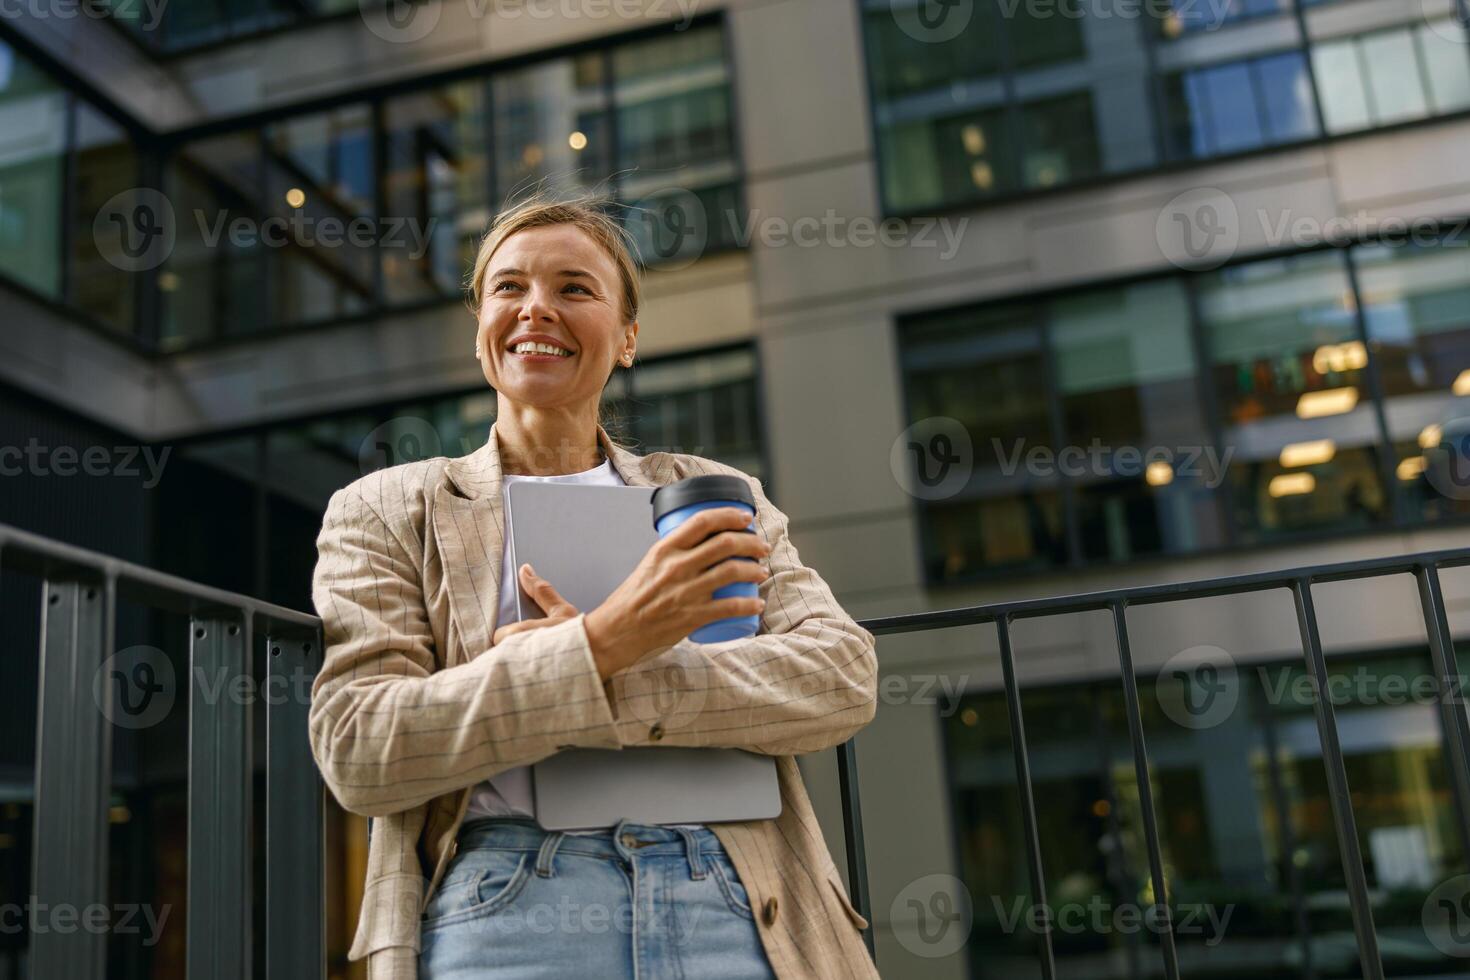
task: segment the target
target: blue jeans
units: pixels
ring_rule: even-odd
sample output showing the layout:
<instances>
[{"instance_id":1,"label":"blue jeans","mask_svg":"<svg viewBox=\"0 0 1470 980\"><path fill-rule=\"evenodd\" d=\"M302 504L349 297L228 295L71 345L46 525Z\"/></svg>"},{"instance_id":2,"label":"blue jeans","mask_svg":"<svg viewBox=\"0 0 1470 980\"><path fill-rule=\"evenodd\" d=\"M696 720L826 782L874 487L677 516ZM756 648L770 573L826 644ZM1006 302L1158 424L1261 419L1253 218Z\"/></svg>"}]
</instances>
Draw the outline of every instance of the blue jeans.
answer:
<instances>
[{"instance_id":1,"label":"blue jeans","mask_svg":"<svg viewBox=\"0 0 1470 980\"><path fill-rule=\"evenodd\" d=\"M571 835L542 829L531 819L489 816L464 823L458 834L459 848L421 918L420 980L624 980L774 980L745 888L717 836L709 829L666 828L628 822L594 835Z\"/></svg>"}]
</instances>

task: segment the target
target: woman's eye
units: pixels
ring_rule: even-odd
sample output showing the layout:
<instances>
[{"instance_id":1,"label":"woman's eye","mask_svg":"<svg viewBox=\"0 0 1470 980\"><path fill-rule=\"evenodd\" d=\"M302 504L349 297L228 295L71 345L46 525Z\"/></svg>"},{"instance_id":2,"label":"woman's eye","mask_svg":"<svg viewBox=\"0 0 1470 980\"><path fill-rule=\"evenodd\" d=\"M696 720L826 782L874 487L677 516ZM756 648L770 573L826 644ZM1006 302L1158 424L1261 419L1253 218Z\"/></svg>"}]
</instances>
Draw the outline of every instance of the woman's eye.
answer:
<instances>
[{"instance_id":1,"label":"woman's eye","mask_svg":"<svg viewBox=\"0 0 1470 980\"><path fill-rule=\"evenodd\" d=\"M497 292L501 291L501 287L506 286L515 286L516 284L511 281L501 281L495 285L492 291Z\"/></svg>"},{"instance_id":2,"label":"woman's eye","mask_svg":"<svg viewBox=\"0 0 1470 980\"><path fill-rule=\"evenodd\" d=\"M572 283L567 286L568 289L578 289L590 295L590 290L580 284Z\"/></svg>"}]
</instances>

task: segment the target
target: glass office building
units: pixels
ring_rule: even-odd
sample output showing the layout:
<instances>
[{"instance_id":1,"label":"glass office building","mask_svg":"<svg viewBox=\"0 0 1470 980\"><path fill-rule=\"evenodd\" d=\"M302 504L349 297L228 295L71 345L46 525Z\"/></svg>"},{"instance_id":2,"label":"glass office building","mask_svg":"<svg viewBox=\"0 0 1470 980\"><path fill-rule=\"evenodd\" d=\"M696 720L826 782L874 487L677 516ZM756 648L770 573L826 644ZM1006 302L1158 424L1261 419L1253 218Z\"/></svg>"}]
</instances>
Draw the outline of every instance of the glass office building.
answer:
<instances>
[{"instance_id":1,"label":"glass office building","mask_svg":"<svg viewBox=\"0 0 1470 980\"><path fill-rule=\"evenodd\" d=\"M638 363L603 393L604 424L638 452L695 452L750 472L790 517L792 538L857 617L1464 545L1470 510L1470 241L1463 166L1470 143L1470 43L1463 0L1229 0L1225 2L788 0L631 15L613 5L428 2L394 5L396 30L425 29L407 44L374 21L385 5L321 0L167 4L109 0L84 17L6 16L0 33L0 451L131 447L158 469L112 480L66 481L53 467L0 477L0 520L211 584L308 610L315 537L332 491L383 466L482 447L497 400L470 361L464 279L481 235L499 210L535 189L604 191L638 245L646 293ZM1212 642L1235 655L1239 710L1207 731L1182 725L1160 706L1167 675L1138 669L1171 904L1231 910L1229 922L1177 935L1187 977L1340 978L1359 976L1336 833L1294 630L1206 616L1140 633L1139 645L1167 651ZM890 976L1038 978L1036 934L1015 924L1029 889L1006 702L980 642L937 634L879 648L890 678L946 677L947 699L883 701L874 734L859 736L879 966ZM1153 902L1115 658L1098 657L1097 630L1085 626L1018 641L1049 894L1060 904L1109 909ZM1416 925L1426 894L1469 867L1439 713L1420 699L1390 704L1370 693L1337 705L1387 976L1451 976L1459 966ZM114 895L182 907L187 833L186 713L180 705L161 726L116 737L111 822ZM1334 672L1408 685L1427 670L1423 637L1406 635L1388 593L1337 612ZM0 823L0 905L28 892L35 715L11 712ZM1168 201L1196 189L1214 189L1239 206L1242 247L1218 263L1185 267L1154 240ZM364 975L347 957L361 892L367 820L328 805L328 967L333 978ZM1061 976L1124 979L1163 976L1158 936L1089 924L1055 936ZM940 418L969 440L965 475L947 495L912 493L899 470L904 430ZM932 871L961 881L973 902L964 948L937 954L903 889ZM938 221L960 231L953 254L847 238L783 236L796 222L834 217L913 232ZM112 940L110 974L181 978L185 933L177 917L152 941ZM159 639L173 625L131 610L118 644L156 644L185 672L189 651ZM0 977L26 976L26 937L0 932ZM33 610L35 597L7 575L0 597L7 615ZM1365 216L1332 240L1306 240L1293 227ZM40 678L21 666L6 677L33 695ZM1457 634L1470 599L1450 597ZM1251 235L1257 214L1283 233Z\"/></svg>"}]
</instances>

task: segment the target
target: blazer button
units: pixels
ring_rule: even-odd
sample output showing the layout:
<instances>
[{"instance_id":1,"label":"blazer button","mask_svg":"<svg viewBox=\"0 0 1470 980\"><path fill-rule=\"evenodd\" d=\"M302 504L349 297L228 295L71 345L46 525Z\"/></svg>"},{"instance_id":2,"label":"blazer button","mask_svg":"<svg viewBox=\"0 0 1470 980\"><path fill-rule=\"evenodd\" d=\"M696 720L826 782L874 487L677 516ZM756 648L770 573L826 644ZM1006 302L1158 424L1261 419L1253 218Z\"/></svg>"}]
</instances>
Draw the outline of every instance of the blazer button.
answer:
<instances>
[{"instance_id":1,"label":"blazer button","mask_svg":"<svg viewBox=\"0 0 1470 980\"><path fill-rule=\"evenodd\" d=\"M661 723L656 723L650 728L649 735L649 739L656 741L661 740L664 734L664 731Z\"/></svg>"},{"instance_id":2,"label":"blazer button","mask_svg":"<svg viewBox=\"0 0 1470 980\"><path fill-rule=\"evenodd\" d=\"M774 896L770 896L764 905L763 916L764 923L769 926L774 925L778 914L778 899Z\"/></svg>"}]
</instances>

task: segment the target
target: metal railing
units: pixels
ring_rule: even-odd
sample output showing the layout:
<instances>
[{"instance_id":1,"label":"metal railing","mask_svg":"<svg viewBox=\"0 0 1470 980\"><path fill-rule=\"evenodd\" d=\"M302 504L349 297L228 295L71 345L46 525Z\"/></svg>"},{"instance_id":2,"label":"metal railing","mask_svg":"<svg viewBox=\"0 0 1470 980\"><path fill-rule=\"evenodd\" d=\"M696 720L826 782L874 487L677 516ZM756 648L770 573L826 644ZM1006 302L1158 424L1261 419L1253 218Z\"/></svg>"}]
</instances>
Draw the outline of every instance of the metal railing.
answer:
<instances>
[{"instance_id":1,"label":"metal railing","mask_svg":"<svg viewBox=\"0 0 1470 980\"><path fill-rule=\"evenodd\" d=\"M94 701L92 683L114 644L117 603L121 598L189 616L189 666L248 672L254 636L265 638L268 681L286 681L290 670L319 670L323 648L319 619L0 525L0 566L42 578L41 656L32 891L37 900L83 908L105 900L111 729ZM1047 905L1042 854L1010 624L1015 621L1095 611L1111 614L1149 868L1166 978L1180 978L1127 619L1128 607L1287 589L1292 594L1323 758L1364 980L1384 978L1368 888L1312 592L1313 585L1408 573L1416 580L1433 669L1458 834L1470 855L1470 731L1439 574L1441 568L1470 565L1470 548L871 619L860 623L876 636L995 624L1034 903ZM190 683L187 961L189 976L243 980L252 974L251 775L253 764L250 710L233 699L199 698ZM322 784L310 751L306 704L298 698L267 699L265 961L266 976L325 976ZM863 935L870 953L874 942L854 739L836 748L851 899L870 925ZM32 976L103 977L105 945L101 934L48 932L32 936ZM1050 932L1043 928L1038 949L1043 980L1058 976Z\"/></svg>"},{"instance_id":2,"label":"metal railing","mask_svg":"<svg viewBox=\"0 0 1470 980\"><path fill-rule=\"evenodd\" d=\"M994 623L996 631L1027 853L1027 868L1035 907L1047 908L1041 846L1011 630L1013 621L1105 610L1112 619L1153 896L1165 978L1179 980L1180 968L1168 903L1161 846L1127 621L1128 607L1288 589L1293 599L1326 774L1328 794L1344 871L1357 950L1364 980L1384 980L1384 973L1334 707L1327 688L1327 669L1312 592L1313 585L1404 574L1415 577L1427 636L1446 749L1448 776L1463 853L1470 854L1470 731L1439 574L1441 568L1470 565L1469 548L1176 583L954 609L864 620L861 624L876 636ZM872 922L859 823L856 854L850 845L848 858L854 905ZM845 810L857 814L858 800L852 750L846 745L841 754ZM1040 929L1038 951L1042 980L1055 980L1058 974L1050 927ZM872 950L871 926L866 938Z\"/></svg>"},{"instance_id":3,"label":"metal railing","mask_svg":"<svg viewBox=\"0 0 1470 980\"><path fill-rule=\"evenodd\" d=\"M95 700L94 685L113 653L119 600L188 616L190 669L249 678L254 639L264 639L268 691L289 683L293 671L320 669L321 625L317 618L0 525L0 568L28 573L42 580L41 628L31 897L39 908L89 909L107 905L109 802L113 728ZM325 976L323 785L309 750L306 703L297 698L266 698L265 828L252 825L253 720L250 702L240 697L207 698L190 682L188 708L187 970L190 977L249 980L254 968L252 834L265 832L264 973L270 977ZM30 935L31 977L100 978L105 976L106 932L93 929L43 929Z\"/></svg>"}]
</instances>

